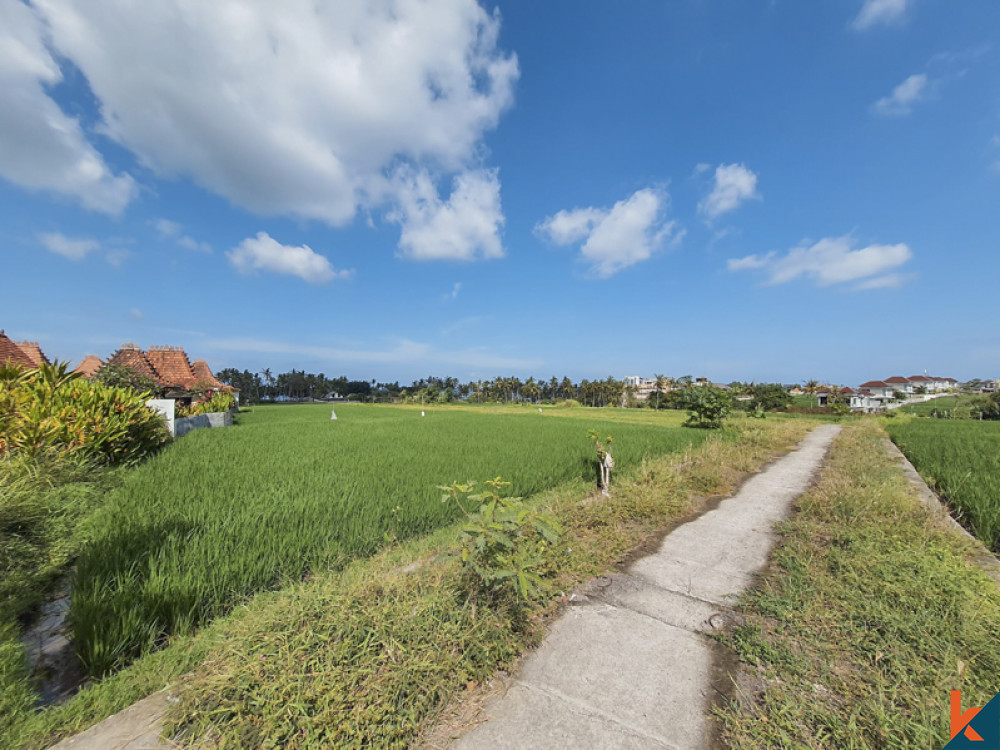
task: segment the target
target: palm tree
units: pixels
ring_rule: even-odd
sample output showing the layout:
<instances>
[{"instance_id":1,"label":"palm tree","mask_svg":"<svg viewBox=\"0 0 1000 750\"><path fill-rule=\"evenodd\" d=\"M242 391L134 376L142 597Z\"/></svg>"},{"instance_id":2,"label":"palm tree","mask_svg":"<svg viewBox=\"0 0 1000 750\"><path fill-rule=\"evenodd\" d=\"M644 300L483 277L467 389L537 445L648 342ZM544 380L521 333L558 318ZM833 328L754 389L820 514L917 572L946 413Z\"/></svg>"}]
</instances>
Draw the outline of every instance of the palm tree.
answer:
<instances>
[{"instance_id":1,"label":"palm tree","mask_svg":"<svg viewBox=\"0 0 1000 750\"><path fill-rule=\"evenodd\" d=\"M656 394L656 408L659 409L660 401L660 393L666 388L667 380L663 374L655 374L655 380L654 391Z\"/></svg>"}]
</instances>

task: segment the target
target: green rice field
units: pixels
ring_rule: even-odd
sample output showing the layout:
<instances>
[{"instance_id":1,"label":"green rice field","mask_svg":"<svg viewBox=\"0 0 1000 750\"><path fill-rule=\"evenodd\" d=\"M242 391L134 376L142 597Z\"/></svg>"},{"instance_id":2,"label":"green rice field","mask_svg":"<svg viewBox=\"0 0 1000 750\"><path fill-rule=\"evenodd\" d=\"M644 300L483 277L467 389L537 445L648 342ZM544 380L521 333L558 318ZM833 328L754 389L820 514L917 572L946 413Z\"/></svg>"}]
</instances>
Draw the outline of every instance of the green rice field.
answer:
<instances>
[{"instance_id":1,"label":"green rice field","mask_svg":"<svg viewBox=\"0 0 1000 750\"><path fill-rule=\"evenodd\" d=\"M887 424L890 436L921 474L955 509L960 520L995 553L1000 553L1000 422L957 420L911 419Z\"/></svg>"},{"instance_id":2,"label":"green rice field","mask_svg":"<svg viewBox=\"0 0 1000 750\"><path fill-rule=\"evenodd\" d=\"M935 413L947 413L958 407L966 405L973 401L974 397L966 395L948 395L938 397L930 400L906 405L899 408L899 412L909 414L921 416L930 416Z\"/></svg>"},{"instance_id":3,"label":"green rice field","mask_svg":"<svg viewBox=\"0 0 1000 750\"><path fill-rule=\"evenodd\" d=\"M646 456L661 455L703 442L707 432L680 427L684 414L630 410L494 408L427 408L423 418L419 407L336 405L337 421L331 420L328 405L267 406L242 414L234 428L194 431L130 474L125 483L89 521L89 544L78 561L70 617L79 654L93 674L102 674L224 612L249 595L374 552L391 540L419 535L453 522L460 512L453 504L442 504L438 485L500 476L513 483L512 492L526 496L566 482L595 482L594 449L586 434L591 428L614 437L613 450L619 471L637 465Z\"/></svg>"}]
</instances>

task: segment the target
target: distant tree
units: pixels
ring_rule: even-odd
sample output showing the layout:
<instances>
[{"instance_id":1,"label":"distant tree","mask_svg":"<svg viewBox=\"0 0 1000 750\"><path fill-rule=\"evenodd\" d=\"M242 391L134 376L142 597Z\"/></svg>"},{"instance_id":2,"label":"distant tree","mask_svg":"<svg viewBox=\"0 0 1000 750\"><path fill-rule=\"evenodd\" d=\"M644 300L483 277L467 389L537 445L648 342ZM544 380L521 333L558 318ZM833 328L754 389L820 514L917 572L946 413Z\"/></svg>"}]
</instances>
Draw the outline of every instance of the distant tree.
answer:
<instances>
[{"instance_id":1,"label":"distant tree","mask_svg":"<svg viewBox=\"0 0 1000 750\"><path fill-rule=\"evenodd\" d=\"M128 388L140 393L149 393L159 397L165 390L151 378L127 367L113 364L106 364L99 369L95 376L96 380L108 386Z\"/></svg>"},{"instance_id":2,"label":"distant tree","mask_svg":"<svg viewBox=\"0 0 1000 750\"><path fill-rule=\"evenodd\" d=\"M682 391L681 402L688 411L689 415L685 425L698 428L713 429L721 428L723 420L728 416L732 406L732 401L727 392L713 386L687 387Z\"/></svg>"},{"instance_id":3,"label":"distant tree","mask_svg":"<svg viewBox=\"0 0 1000 750\"><path fill-rule=\"evenodd\" d=\"M744 392L751 396L751 408L766 411L771 411L785 407L791 402L792 398L782 385L778 383L765 383L761 384L751 384Z\"/></svg>"}]
</instances>

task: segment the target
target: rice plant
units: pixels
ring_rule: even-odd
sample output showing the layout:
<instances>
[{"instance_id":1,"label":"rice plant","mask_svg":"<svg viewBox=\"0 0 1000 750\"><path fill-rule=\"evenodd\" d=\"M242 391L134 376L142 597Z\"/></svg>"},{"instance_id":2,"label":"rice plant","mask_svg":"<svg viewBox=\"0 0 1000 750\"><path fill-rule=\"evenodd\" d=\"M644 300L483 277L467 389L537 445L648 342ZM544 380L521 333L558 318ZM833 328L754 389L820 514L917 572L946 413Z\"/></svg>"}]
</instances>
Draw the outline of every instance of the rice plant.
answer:
<instances>
[{"instance_id":1,"label":"rice plant","mask_svg":"<svg viewBox=\"0 0 1000 750\"><path fill-rule=\"evenodd\" d=\"M681 429L671 415L635 421L593 411L538 414L534 411L440 409L421 417L419 409L355 405L337 406L338 420L331 420L329 406L257 407L232 429L195 431L135 470L88 524L89 544L79 560L70 616L80 656L95 675L116 668L176 634L185 633L254 593L376 551L390 540L423 534L456 520L457 507L440 503L440 485L498 475L511 479L511 493L525 497L570 480L596 482L596 468L587 430L615 434L615 459L621 469L636 465L645 457L679 450L705 439L703 431Z\"/></svg>"},{"instance_id":2,"label":"rice plant","mask_svg":"<svg viewBox=\"0 0 1000 750\"><path fill-rule=\"evenodd\" d=\"M887 428L893 440L928 482L945 497L963 523L995 553L1000 553L1000 422L961 420L913 420L890 423Z\"/></svg>"}]
</instances>

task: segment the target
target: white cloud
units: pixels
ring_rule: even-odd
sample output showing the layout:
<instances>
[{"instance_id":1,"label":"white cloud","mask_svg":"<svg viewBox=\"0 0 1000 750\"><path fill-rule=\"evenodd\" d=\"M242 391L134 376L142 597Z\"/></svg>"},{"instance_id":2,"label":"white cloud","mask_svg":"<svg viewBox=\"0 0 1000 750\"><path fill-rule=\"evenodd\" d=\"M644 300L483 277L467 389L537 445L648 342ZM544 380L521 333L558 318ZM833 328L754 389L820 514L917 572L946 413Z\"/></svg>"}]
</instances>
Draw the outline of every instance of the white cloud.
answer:
<instances>
[{"instance_id":1,"label":"white cloud","mask_svg":"<svg viewBox=\"0 0 1000 750\"><path fill-rule=\"evenodd\" d=\"M393 182L398 207L387 216L388 220L401 225L400 249L402 256L417 260L473 260L477 258L496 258L504 255L500 234L504 221L500 199L500 184L495 170L479 170L462 172L454 178L452 194L447 201L442 201L429 173L405 168L397 171Z\"/></svg>"},{"instance_id":2,"label":"white cloud","mask_svg":"<svg viewBox=\"0 0 1000 750\"><path fill-rule=\"evenodd\" d=\"M805 242L781 257L775 251L763 256L753 255L729 260L727 266L731 272L758 269L766 273L770 285L784 284L801 277L812 279L820 287L855 282L854 289L873 289L899 285L905 280L901 276L886 273L902 266L912 258L912 252L906 244L886 245L871 245L858 249L852 249L855 241L848 235L837 238L825 238L812 244Z\"/></svg>"},{"instance_id":3,"label":"white cloud","mask_svg":"<svg viewBox=\"0 0 1000 750\"><path fill-rule=\"evenodd\" d=\"M144 314L142 312L139 308L132 307L129 312L130 317L135 320L141 320L144 318Z\"/></svg>"},{"instance_id":4,"label":"white cloud","mask_svg":"<svg viewBox=\"0 0 1000 750\"><path fill-rule=\"evenodd\" d=\"M308 245L296 246L283 245L272 238L265 232L258 232L255 238L244 239L238 246L226 254L233 266L241 273L249 273L259 270L298 276L310 283L324 283L336 279L350 278L352 271L338 271L333 268L328 259L312 250Z\"/></svg>"},{"instance_id":5,"label":"white cloud","mask_svg":"<svg viewBox=\"0 0 1000 750\"><path fill-rule=\"evenodd\" d=\"M192 251L206 253L212 253L212 248L209 243L196 240L190 236L183 234L183 229L182 225L174 221L163 218L153 221L153 226L163 239L172 239L179 246Z\"/></svg>"},{"instance_id":6,"label":"white cloud","mask_svg":"<svg viewBox=\"0 0 1000 750\"><path fill-rule=\"evenodd\" d=\"M852 25L856 30L863 31L879 25L888 26L894 25L902 20L911 0L864 0L863 5Z\"/></svg>"},{"instance_id":7,"label":"white cloud","mask_svg":"<svg viewBox=\"0 0 1000 750\"><path fill-rule=\"evenodd\" d=\"M480 139L511 103L519 71L516 57L498 49L499 15L486 12L475 0L360 0L322 4L307 0L224 2L121 3L110 0L34 0L51 30L52 45L82 71L100 104L105 134L133 152L147 168L162 177L187 177L249 211L270 215L290 215L340 225L350 222L358 211L396 202L398 186L388 177L400 163L443 180L474 168L481 155ZM413 218L403 195L403 253L413 258L499 255L499 245L467 226L455 231L455 217L433 205ZM441 256L423 243L450 231L461 234ZM447 206L468 220L453 195Z\"/></svg>"},{"instance_id":8,"label":"white cloud","mask_svg":"<svg viewBox=\"0 0 1000 750\"><path fill-rule=\"evenodd\" d=\"M99 248L100 243L92 239L71 239L60 233L40 233L39 239L43 246L50 251L72 260L83 260L87 254Z\"/></svg>"},{"instance_id":9,"label":"white cloud","mask_svg":"<svg viewBox=\"0 0 1000 750\"><path fill-rule=\"evenodd\" d=\"M0 176L29 190L50 191L72 197L88 209L117 216L136 195L138 187L128 174L114 175L101 156L88 141L77 119L66 115L45 90L59 83L63 77L58 64L45 46L43 24L31 7L18 0L0 0L0 86L3 90L3 105L0 109Z\"/></svg>"},{"instance_id":10,"label":"white cloud","mask_svg":"<svg viewBox=\"0 0 1000 750\"><path fill-rule=\"evenodd\" d=\"M182 231L182 226L178 223L161 217L153 222L154 227L161 237L166 238L173 238L179 236Z\"/></svg>"},{"instance_id":11,"label":"white cloud","mask_svg":"<svg viewBox=\"0 0 1000 750\"><path fill-rule=\"evenodd\" d=\"M698 204L698 211L710 221L725 213L735 210L747 200L760 198L757 188L758 176L743 164L734 164L726 165L722 164L717 167L715 171L713 188L709 195Z\"/></svg>"},{"instance_id":12,"label":"white cloud","mask_svg":"<svg viewBox=\"0 0 1000 750\"><path fill-rule=\"evenodd\" d=\"M581 258L590 265L593 275L602 278L608 278L623 269L648 259L659 249L675 228L675 221L665 221L665 214L669 204L667 193L651 188L646 188L637 191L626 199L618 202L610 209L589 207L561 211L537 224L534 231L558 245L569 245L581 242ZM682 237L682 233L674 237L676 242Z\"/></svg>"},{"instance_id":13,"label":"white cloud","mask_svg":"<svg viewBox=\"0 0 1000 750\"><path fill-rule=\"evenodd\" d=\"M453 300L457 299L463 283L459 282L454 283L451 291L443 295L442 299L446 301Z\"/></svg>"},{"instance_id":14,"label":"white cloud","mask_svg":"<svg viewBox=\"0 0 1000 750\"><path fill-rule=\"evenodd\" d=\"M913 105L922 99L927 91L928 83L928 77L924 74L915 74L910 76L894 88L891 94L876 101L872 106L872 111L876 114L884 116L903 116L911 113Z\"/></svg>"},{"instance_id":15,"label":"white cloud","mask_svg":"<svg viewBox=\"0 0 1000 750\"><path fill-rule=\"evenodd\" d=\"M189 236L185 235L177 239L177 244L186 249L197 252L208 253L212 253L212 248L209 243L198 241Z\"/></svg>"}]
</instances>

